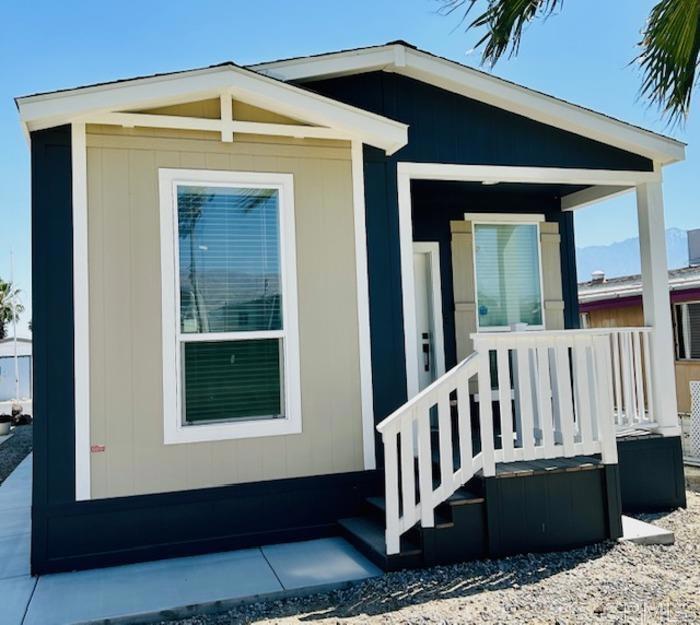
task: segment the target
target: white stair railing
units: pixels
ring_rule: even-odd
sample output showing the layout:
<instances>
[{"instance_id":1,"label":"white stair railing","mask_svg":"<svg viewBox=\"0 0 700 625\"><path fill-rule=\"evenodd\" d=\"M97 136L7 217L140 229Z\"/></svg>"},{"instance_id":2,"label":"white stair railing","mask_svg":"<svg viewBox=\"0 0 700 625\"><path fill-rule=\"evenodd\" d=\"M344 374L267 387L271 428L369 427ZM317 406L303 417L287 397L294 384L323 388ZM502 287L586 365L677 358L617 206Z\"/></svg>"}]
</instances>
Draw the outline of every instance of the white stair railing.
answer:
<instances>
[{"instance_id":1,"label":"white stair railing","mask_svg":"<svg viewBox=\"0 0 700 625\"><path fill-rule=\"evenodd\" d=\"M474 475L481 466L478 457L473 455L469 388L470 380L477 374L478 356L474 353L425 389L380 423L377 428L382 435L384 447L387 555L400 552L400 536L420 520L422 527L434 527L434 509ZM439 480L436 487L433 482L432 425L438 429ZM457 432L459 467L455 468L455 453L452 411L455 406L457 414ZM416 494L416 472L418 480L418 498ZM415 466L417 455L417 471Z\"/></svg>"},{"instance_id":2,"label":"white stair railing","mask_svg":"<svg viewBox=\"0 0 700 625\"><path fill-rule=\"evenodd\" d=\"M382 421L376 428L382 435L384 450L387 555L399 553L401 535L420 521L422 527L434 527L435 508L481 470L486 477L495 475L496 463L599 454L605 464L617 463L616 424L630 419L635 423L652 423L648 328L482 333L472 335L475 352ZM480 450L474 454L472 436L472 408L478 406Z\"/></svg>"}]
</instances>

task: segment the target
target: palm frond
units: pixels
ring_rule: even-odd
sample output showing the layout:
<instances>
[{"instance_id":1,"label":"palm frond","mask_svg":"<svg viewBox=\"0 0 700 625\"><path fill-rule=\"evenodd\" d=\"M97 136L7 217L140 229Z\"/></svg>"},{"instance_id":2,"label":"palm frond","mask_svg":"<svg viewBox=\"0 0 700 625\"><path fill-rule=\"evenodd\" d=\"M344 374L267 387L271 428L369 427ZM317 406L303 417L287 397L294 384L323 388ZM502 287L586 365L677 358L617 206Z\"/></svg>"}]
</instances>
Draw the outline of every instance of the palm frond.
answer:
<instances>
[{"instance_id":1,"label":"palm frond","mask_svg":"<svg viewBox=\"0 0 700 625\"><path fill-rule=\"evenodd\" d=\"M672 124L687 116L689 110L692 92L697 79L697 72L700 59L700 0L661 0L651 11L640 45L642 50L637 59L643 71L643 80L640 93L649 99L651 103L658 105Z\"/></svg>"},{"instance_id":2,"label":"palm frond","mask_svg":"<svg viewBox=\"0 0 700 625\"><path fill-rule=\"evenodd\" d=\"M483 47L482 62L493 65L510 49L509 56L516 55L519 50L523 32L526 25L535 19L548 17L563 5L563 0L487 0L487 8L468 23L466 30L486 28L486 32L477 43L475 47ZM444 14L451 14L457 11L463 10L462 21L466 21L469 15L480 0L438 0L442 5L440 12Z\"/></svg>"}]
</instances>

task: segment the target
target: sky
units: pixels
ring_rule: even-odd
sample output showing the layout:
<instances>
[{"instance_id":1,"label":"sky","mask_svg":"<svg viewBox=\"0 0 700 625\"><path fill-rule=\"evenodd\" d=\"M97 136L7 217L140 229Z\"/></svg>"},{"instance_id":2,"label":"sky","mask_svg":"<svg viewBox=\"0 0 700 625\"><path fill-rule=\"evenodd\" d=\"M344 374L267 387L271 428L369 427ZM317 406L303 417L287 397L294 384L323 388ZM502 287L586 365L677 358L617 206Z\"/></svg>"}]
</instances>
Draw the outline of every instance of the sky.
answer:
<instances>
[{"instance_id":1,"label":"sky","mask_svg":"<svg viewBox=\"0 0 700 625\"><path fill-rule=\"evenodd\" d=\"M22 301L29 310L31 303L30 196L29 155L13 98L22 95L147 74L199 67L229 60L242 64L383 43L400 38L431 52L474 67L480 64L476 33L465 34L458 15L439 16L437 0L260 0L251 3L238 0L128 0L95 2L87 0L12 2L5 0L0 3L0 20L4 26L0 44L0 278L9 279L11 248L15 257L15 283L22 291ZM641 74L632 61L652 0L587 0L565 3L561 12L528 28L518 57L502 59L491 72L499 76L688 142L687 160L664 169L666 226L684 229L700 227L700 202L692 186L700 171L700 121L698 117L698 93L688 121L683 126L669 128L658 112L638 97ZM576 245L607 244L637 235L635 199L629 194L576 212ZM19 325L19 335L27 335L28 312Z\"/></svg>"}]
</instances>

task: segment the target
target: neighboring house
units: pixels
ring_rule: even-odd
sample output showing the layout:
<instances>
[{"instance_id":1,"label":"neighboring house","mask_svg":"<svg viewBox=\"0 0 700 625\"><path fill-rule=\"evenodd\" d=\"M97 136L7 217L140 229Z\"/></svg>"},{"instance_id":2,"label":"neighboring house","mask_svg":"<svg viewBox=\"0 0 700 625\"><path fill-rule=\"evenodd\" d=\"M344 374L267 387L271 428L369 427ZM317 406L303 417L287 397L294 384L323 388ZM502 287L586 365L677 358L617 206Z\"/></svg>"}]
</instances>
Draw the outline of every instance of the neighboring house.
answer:
<instances>
[{"instance_id":1,"label":"neighboring house","mask_svg":"<svg viewBox=\"0 0 700 625\"><path fill-rule=\"evenodd\" d=\"M676 392L679 412L686 414L691 410L690 381L700 381L700 265L668 271L668 277L671 314L673 323L673 347L675 359ZM579 304L582 327L591 328L605 328L638 327L644 325L644 316L642 306L642 281L640 275L607 278L600 272L591 281L579 284Z\"/></svg>"},{"instance_id":2,"label":"neighboring house","mask_svg":"<svg viewBox=\"0 0 700 625\"><path fill-rule=\"evenodd\" d=\"M11 336L0 340L0 412L5 411L5 405L10 406L12 400L19 400L24 405L32 400L32 340L27 338L17 338L16 344L17 360L17 367L15 367L15 341Z\"/></svg>"},{"instance_id":3,"label":"neighboring house","mask_svg":"<svg viewBox=\"0 0 700 625\"><path fill-rule=\"evenodd\" d=\"M670 340L661 180L661 168L684 158L684 144L398 43L245 67L233 63L23 97L16 100L31 143L33 234L33 322L35 353L35 414L32 570L38 573L221 550L342 533L387 569L586 544L621 535L621 511L675 507L685 502ZM579 331L572 211L625 190L637 190L647 328L633 331L642 360L620 353L611 369L615 331ZM626 402L613 380L634 380L634 403ZM639 435L616 441L616 426L636 425Z\"/></svg>"}]
</instances>

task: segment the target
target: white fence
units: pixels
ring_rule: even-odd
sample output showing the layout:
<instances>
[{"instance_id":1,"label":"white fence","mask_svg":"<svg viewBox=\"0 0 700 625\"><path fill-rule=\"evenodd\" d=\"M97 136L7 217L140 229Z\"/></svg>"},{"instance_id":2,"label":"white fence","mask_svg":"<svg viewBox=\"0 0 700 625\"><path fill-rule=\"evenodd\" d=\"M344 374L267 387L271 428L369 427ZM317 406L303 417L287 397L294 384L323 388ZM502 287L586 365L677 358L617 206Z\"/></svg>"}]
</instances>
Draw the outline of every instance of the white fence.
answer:
<instances>
[{"instance_id":1,"label":"white fence","mask_svg":"<svg viewBox=\"0 0 700 625\"><path fill-rule=\"evenodd\" d=\"M617 463L616 425L652 424L648 328L627 329L481 333L473 335L475 352L376 426L383 438L385 457L386 529L387 554L400 551L400 536L419 521L423 527L434 527L434 509L481 469L486 477L495 475L495 463L600 454L605 464ZM472 441L473 426L478 426L480 449ZM478 413L472 424L472 412L476 406Z\"/></svg>"}]
</instances>

